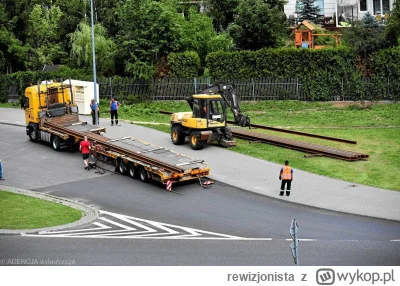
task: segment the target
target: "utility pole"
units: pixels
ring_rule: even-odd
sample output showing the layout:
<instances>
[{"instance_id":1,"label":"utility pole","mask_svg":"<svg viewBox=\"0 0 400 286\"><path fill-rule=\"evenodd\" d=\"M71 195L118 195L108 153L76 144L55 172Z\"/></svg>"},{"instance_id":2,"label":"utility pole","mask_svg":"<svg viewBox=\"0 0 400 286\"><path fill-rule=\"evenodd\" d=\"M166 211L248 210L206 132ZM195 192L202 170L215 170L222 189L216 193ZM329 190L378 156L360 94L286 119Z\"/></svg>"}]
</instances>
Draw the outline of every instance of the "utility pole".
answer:
<instances>
[{"instance_id":1,"label":"utility pole","mask_svg":"<svg viewBox=\"0 0 400 286\"><path fill-rule=\"evenodd\" d=\"M297 221L293 217L291 224L291 226L289 232L293 240L293 242L290 246L293 258L294 258L294 263L298 266L299 266L298 247L299 249L298 241L297 237L298 227Z\"/></svg>"},{"instance_id":2,"label":"utility pole","mask_svg":"<svg viewBox=\"0 0 400 286\"><path fill-rule=\"evenodd\" d=\"M93 15L94 13L93 4L93 0L89 0L91 1L91 15L92 41L92 45L93 63L93 67L94 85L94 98L96 103L98 103L97 93L96 68L95 46L94 35L94 19ZM100 124L99 123L98 112L95 112L95 117L96 125Z\"/></svg>"}]
</instances>

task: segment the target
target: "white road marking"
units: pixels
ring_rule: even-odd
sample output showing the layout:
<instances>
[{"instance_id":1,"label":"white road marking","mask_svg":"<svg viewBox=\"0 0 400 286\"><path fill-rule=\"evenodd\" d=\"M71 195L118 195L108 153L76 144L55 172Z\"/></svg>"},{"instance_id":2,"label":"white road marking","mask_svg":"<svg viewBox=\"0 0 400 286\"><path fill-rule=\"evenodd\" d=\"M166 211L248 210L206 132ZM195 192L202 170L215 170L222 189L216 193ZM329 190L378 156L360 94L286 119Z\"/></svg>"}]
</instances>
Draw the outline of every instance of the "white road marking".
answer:
<instances>
[{"instance_id":1,"label":"white road marking","mask_svg":"<svg viewBox=\"0 0 400 286\"><path fill-rule=\"evenodd\" d=\"M396 240L391 240L389 241L396 242L400 242L400 239L394 239Z\"/></svg>"},{"instance_id":2,"label":"white road marking","mask_svg":"<svg viewBox=\"0 0 400 286\"><path fill-rule=\"evenodd\" d=\"M127 230L135 230L137 229L121 224L114 221L112 221L103 217L100 217L100 219L109 223L120 227Z\"/></svg>"},{"instance_id":3,"label":"white road marking","mask_svg":"<svg viewBox=\"0 0 400 286\"><path fill-rule=\"evenodd\" d=\"M297 239L300 241L317 241L317 239ZM284 239L287 241L293 241L293 239Z\"/></svg>"},{"instance_id":4,"label":"white road marking","mask_svg":"<svg viewBox=\"0 0 400 286\"><path fill-rule=\"evenodd\" d=\"M187 239L210 240L230 240L269 241L273 238L248 238L207 231L176 225L138 218L100 210L100 219L109 226L99 222L95 222L92 224L99 227L95 228L91 228L72 230L50 232L35 234L23 234L24 236L39 237L58 237L89 238L114 238L147 239L164 239L174 240ZM119 221L127 222L127 224L120 223ZM119 220L114 222L113 218Z\"/></svg>"}]
</instances>

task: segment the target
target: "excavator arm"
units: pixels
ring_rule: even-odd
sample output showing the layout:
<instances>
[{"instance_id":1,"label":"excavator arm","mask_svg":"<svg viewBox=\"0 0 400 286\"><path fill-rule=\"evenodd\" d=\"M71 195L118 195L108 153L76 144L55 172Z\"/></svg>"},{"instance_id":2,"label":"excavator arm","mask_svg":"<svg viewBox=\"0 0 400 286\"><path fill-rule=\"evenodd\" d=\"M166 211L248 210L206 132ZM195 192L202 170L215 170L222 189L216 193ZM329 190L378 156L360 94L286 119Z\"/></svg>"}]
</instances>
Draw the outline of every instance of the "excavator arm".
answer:
<instances>
[{"instance_id":1,"label":"excavator arm","mask_svg":"<svg viewBox=\"0 0 400 286\"><path fill-rule=\"evenodd\" d=\"M236 124L243 127L250 126L250 118L241 113L240 106L240 98L236 95L235 91L234 86L221 83L217 83L196 93L199 94L220 94L234 115L234 119ZM193 110L193 98L187 98L188 103Z\"/></svg>"}]
</instances>

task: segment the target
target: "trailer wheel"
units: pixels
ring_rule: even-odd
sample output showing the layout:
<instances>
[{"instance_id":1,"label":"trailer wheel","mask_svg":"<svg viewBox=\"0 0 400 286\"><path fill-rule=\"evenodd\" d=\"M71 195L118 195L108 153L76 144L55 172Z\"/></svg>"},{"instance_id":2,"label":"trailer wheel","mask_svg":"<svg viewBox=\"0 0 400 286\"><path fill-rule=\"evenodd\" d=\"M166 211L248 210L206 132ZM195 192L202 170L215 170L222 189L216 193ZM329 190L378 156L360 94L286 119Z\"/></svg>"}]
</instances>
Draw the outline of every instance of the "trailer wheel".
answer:
<instances>
[{"instance_id":1,"label":"trailer wheel","mask_svg":"<svg viewBox=\"0 0 400 286\"><path fill-rule=\"evenodd\" d=\"M182 126L178 125L173 125L171 129L171 135L172 143L175 145L180 145L184 144L185 140L185 134L184 134Z\"/></svg>"},{"instance_id":2,"label":"trailer wheel","mask_svg":"<svg viewBox=\"0 0 400 286\"><path fill-rule=\"evenodd\" d=\"M149 179L146 169L144 167L140 167L139 170L139 177L142 182L147 182Z\"/></svg>"},{"instance_id":3,"label":"trailer wheel","mask_svg":"<svg viewBox=\"0 0 400 286\"><path fill-rule=\"evenodd\" d=\"M58 136L54 135L52 135L51 143L53 148L55 151L59 151L60 149L60 140Z\"/></svg>"},{"instance_id":4,"label":"trailer wheel","mask_svg":"<svg viewBox=\"0 0 400 286\"><path fill-rule=\"evenodd\" d=\"M192 149L196 150L200 150L204 148L205 143L206 142L201 140L201 133L198 131L192 131L190 134L190 144L192 148Z\"/></svg>"},{"instance_id":5,"label":"trailer wheel","mask_svg":"<svg viewBox=\"0 0 400 286\"><path fill-rule=\"evenodd\" d=\"M125 166L122 160L118 160L118 171L122 174L126 174L127 171Z\"/></svg>"},{"instance_id":6,"label":"trailer wheel","mask_svg":"<svg viewBox=\"0 0 400 286\"><path fill-rule=\"evenodd\" d=\"M134 165L133 163L130 163L128 167L129 171L129 176L132 178L136 178L137 176L137 170Z\"/></svg>"},{"instance_id":7,"label":"trailer wheel","mask_svg":"<svg viewBox=\"0 0 400 286\"><path fill-rule=\"evenodd\" d=\"M38 142L38 135L37 131L35 127L31 125L29 128L29 137L32 142Z\"/></svg>"}]
</instances>

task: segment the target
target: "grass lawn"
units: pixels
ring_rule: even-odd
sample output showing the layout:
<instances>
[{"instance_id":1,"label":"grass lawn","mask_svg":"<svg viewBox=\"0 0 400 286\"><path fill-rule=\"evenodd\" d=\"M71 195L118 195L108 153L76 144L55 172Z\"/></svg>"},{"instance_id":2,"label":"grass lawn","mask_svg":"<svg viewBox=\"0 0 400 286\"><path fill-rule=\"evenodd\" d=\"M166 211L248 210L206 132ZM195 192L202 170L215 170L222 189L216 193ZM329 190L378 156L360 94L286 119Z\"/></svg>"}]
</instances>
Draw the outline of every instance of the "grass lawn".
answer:
<instances>
[{"instance_id":1,"label":"grass lawn","mask_svg":"<svg viewBox=\"0 0 400 286\"><path fill-rule=\"evenodd\" d=\"M82 216L81 211L59 204L27 196L0 190L0 229L30 229L47 227L61 225L73 222L79 220Z\"/></svg>"},{"instance_id":2,"label":"grass lawn","mask_svg":"<svg viewBox=\"0 0 400 286\"><path fill-rule=\"evenodd\" d=\"M375 103L367 108L356 105L345 105L341 102L331 103L288 101L265 101L263 102L250 102L242 103L242 111L251 117L252 123L341 138L358 141L357 145L348 144L263 130L256 131L278 136L368 154L370 158L366 161L349 162L341 160L322 157L313 157L305 158L304 153L261 143L251 144L243 140L235 139L239 144L231 150L262 159L282 164L285 159L289 160L293 168L347 181L394 190L400 190L400 180L398 176L400 172L400 103L382 104ZM133 121L169 123L170 116L159 114L159 110L165 110L173 112L190 111L188 104L184 101L167 102L150 102L133 105L122 105L119 112L120 118ZM169 125L152 125L143 123L143 125L169 133ZM102 117L109 117L108 113L103 112ZM207 150L199 151L199 157ZM228 112L229 118L233 119L232 113Z\"/></svg>"}]
</instances>

